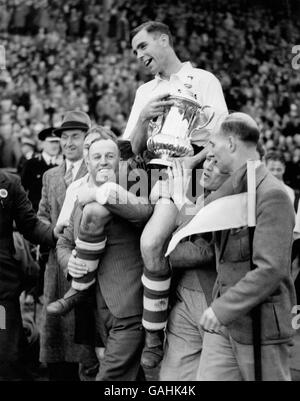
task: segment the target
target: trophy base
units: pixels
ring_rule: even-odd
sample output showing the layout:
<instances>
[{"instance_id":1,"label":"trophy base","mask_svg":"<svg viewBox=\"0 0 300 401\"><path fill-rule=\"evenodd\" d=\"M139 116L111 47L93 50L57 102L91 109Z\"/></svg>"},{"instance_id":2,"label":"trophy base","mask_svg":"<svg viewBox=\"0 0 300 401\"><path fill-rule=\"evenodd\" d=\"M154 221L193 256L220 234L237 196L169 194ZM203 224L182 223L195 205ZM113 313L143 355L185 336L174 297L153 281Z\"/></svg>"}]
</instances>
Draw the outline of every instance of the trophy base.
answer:
<instances>
[{"instance_id":1,"label":"trophy base","mask_svg":"<svg viewBox=\"0 0 300 401\"><path fill-rule=\"evenodd\" d=\"M162 158L155 158L148 162L148 164L161 166L164 167L170 167L174 164L173 163L170 159Z\"/></svg>"},{"instance_id":2,"label":"trophy base","mask_svg":"<svg viewBox=\"0 0 300 401\"><path fill-rule=\"evenodd\" d=\"M173 159L181 157L192 156L194 152L193 148L189 140L186 138L175 137L170 135L164 134L157 134L157 135L150 137L147 142L147 147L150 152L157 157L149 162L153 165L154 164L159 166L170 167L173 165Z\"/></svg>"}]
</instances>

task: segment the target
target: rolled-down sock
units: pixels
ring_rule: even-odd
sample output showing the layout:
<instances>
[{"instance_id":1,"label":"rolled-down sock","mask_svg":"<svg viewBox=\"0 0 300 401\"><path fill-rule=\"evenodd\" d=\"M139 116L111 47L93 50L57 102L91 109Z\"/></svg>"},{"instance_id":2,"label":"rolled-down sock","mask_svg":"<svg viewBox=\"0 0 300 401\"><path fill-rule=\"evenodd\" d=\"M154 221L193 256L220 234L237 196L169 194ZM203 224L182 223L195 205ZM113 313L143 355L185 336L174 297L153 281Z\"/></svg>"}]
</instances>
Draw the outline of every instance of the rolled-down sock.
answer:
<instances>
[{"instance_id":1,"label":"rolled-down sock","mask_svg":"<svg viewBox=\"0 0 300 401\"><path fill-rule=\"evenodd\" d=\"M171 272L169 268L156 272L152 272L145 268L142 277L142 283L144 287L143 310L143 314L142 323L145 329L150 331L163 330L166 326L168 315L168 306L171 278Z\"/></svg>"}]
</instances>

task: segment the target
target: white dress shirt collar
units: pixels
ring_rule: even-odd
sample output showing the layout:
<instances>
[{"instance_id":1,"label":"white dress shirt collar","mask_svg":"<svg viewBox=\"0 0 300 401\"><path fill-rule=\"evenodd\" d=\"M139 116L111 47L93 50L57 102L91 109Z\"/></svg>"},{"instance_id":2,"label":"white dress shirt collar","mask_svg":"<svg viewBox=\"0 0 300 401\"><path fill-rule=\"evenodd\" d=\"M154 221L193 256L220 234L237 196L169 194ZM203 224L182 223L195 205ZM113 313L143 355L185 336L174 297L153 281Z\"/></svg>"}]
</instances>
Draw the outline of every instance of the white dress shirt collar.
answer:
<instances>
[{"instance_id":1,"label":"white dress shirt collar","mask_svg":"<svg viewBox=\"0 0 300 401\"><path fill-rule=\"evenodd\" d=\"M181 67L179 71L170 75L170 80L172 76L173 78L174 76L179 78L193 69L192 64L189 62L183 62ZM156 73L155 78L158 82L161 81L168 81L168 79L161 77L161 75Z\"/></svg>"},{"instance_id":2,"label":"white dress shirt collar","mask_svg":"<svg viewBox=\"0 0 300 401\"><path fill-rule=\"evenodd\" d=\"M48 165L52 163L53 163L53 159L55 158L52 158L49 154L44 151L42 153L43 160L44 159L47 164Z\"/></svg>"}]
</instances>

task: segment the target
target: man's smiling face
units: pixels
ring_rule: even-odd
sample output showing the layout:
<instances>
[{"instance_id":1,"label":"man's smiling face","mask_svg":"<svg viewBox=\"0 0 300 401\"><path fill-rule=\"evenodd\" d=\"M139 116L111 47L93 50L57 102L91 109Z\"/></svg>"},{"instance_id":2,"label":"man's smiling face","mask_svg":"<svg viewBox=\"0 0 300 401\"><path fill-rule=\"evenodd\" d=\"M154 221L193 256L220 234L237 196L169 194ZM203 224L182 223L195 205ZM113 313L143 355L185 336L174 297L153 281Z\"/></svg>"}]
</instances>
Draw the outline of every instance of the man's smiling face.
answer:
<instances>
[{"instance_id":1,"label":"man's smiling face","mask_svg":"<svg viewBox=\"0 0 300 401\"><path fill-rule=\"evenodd\" d=\"M161 39L162 35L158 33L148 33L144 28L134 36L132 40L132 46L133 52L137 58L152 74L156 74L161 72L163 59L164 59L164 49L166 49L162 46Z\"/></svg>"},{"instance_id":2,"label":"man's smiling face","mask_svg":"<svg viewBox=\"0 0 300 401\"><path fill-rule=\"evenodd\" d=\"M60 141L63 153L67 159L73 162L77 161L83 157L83 145L85 136L85 132L81 130L77 129L73 129L71 130L63 131L61 135L61 137Z\"/></svg>"},{"instance_id":3,"label":"man's smiling face","mask_svg":"<svg viewBox=\"0 0 300 401\"><path fill-rule=\"evenodd\" d=\"M115 181L119 160L119 153L118 146L110 139L105 140L99 139L92 143L91 144L88 153L88 164L90 173L95 184L98 186L108 181Z\"/></svg>"}]
</instances>

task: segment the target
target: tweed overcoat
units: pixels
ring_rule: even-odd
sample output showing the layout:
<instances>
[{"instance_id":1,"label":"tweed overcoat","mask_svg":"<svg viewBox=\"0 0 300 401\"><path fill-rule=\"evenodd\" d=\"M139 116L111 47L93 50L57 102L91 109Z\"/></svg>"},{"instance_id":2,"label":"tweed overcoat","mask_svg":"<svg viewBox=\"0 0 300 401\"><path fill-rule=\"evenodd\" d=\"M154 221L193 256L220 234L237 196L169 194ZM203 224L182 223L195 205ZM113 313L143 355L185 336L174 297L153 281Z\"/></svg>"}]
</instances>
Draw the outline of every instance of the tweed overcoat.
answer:
<instances>
[{"instance_id":1,"label":"tweed overcoat","mask_svg":"<svg viewBox=\"0 0 300 401\"><path fill-rule=\"evenodd\" d=\"M57 261L56 253L56 249L51 249L45 271L44 290L44 302L41 326L41 343L40 358L43 363L68 362L79 362L83 351L81 346L74 343L74 313L72 310L66 317L60 317L48 315L46 311L46 306L50 303L63 296L65 292L69 289L70 285L65 276ZM59 166L46 171L43 177L42 197L39 206L38 217L55 225L62 207L67 189L64 179L66 171L66 162ZM86 166L83 161L75 179L83 177L87 172Z\"/></svg>"}]
</instances>

